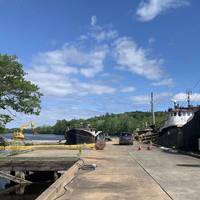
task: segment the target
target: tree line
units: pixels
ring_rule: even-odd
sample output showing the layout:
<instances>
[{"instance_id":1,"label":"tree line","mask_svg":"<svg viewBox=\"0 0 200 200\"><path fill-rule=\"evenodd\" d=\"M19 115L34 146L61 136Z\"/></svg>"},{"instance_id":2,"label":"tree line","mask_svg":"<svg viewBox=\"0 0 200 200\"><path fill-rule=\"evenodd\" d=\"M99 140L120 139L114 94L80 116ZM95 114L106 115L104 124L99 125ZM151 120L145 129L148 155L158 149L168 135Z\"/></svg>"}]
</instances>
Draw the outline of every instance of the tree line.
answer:
<instances>
[{"instance_id":1,"label":"tree line","mask_svg":"<svg viewBox=\"0 0 200 200\"><path fill-rule=\"evenodd\" d=\"M120 114L111 114L107 113L107 114L101 116L97 116L87 119L73 119L68 121L64 119L62 120L58 120L55 125L51 126L45 126L37 127L35 131L41 134L60 134L60 135L64 134L67 129L72 128L88 127L88 126L96 130L101 131L110 135L117 135L121 132L133 132L138 128L145 128L146 126L150 126L152 123L152 117L151 113L147 112L136 111L134 112L128 112ZM156 112L155 114L156 118L156 123L158 127L160 123L162 123L166 118L166 112Z\"/></svg>"}]
</instances>

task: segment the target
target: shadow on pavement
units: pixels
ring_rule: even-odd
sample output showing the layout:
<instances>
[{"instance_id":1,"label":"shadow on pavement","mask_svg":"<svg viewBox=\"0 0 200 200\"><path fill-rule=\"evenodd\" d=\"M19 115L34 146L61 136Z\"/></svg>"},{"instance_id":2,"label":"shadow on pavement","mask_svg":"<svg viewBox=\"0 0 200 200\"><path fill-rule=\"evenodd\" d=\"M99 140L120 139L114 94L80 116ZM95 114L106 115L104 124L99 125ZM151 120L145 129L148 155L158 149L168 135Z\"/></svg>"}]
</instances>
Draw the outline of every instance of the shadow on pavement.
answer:
<instances>
[{"instance_id":1,"label":"shadow on pavement","mask_svg":"<svg viewBox=\"0 0 200 200\"><path fill-rule=\"evenodd\" d=\"M200 165L198 164L178 164L175 166L188 167L200 167Z\"/></svg>"}]
</instances>

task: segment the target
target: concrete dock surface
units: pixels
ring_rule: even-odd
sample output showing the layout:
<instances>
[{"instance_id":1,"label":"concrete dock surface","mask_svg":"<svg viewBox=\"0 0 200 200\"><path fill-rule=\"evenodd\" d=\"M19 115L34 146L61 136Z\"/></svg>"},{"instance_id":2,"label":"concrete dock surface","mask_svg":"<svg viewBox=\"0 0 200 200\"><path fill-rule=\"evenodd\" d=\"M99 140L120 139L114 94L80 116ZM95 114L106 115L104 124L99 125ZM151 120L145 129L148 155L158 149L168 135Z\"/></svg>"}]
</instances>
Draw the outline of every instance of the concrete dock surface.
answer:
<instances>
[{"instance_id":1,"label":"concrete dock surface","mask_svg":"<svg viewBox=\"0 0 200 200\"><path fill-rule=\"evenodd\" d=\"M93 164L97 165L96 169L87 168L79 170L76 175L70 183L68 183L63 179L62 187L60 191L58 190L56 194L58 200L76 200L80 199L85 200L95 199L100 200L113 200L117 199L124 200L128 199L141 200L200 200L200 175L199 171L200 167L200 159L174 152L170 153L154 146L152 150L147 150L147 145L142 145L142 149L138 150L139 145L136 141L133 145L118 145L118 140L115 139L111 142L107 142L105 150L83 150L81 156L86 166ZM48 150L35 150L12 156L9 158L15 158L16 162L22 158L26 161L27 159L34 163L37 160L50 164L51 160L56 163L61 162L60 166L69 159L79 159L78 150L50 149ZM4 158L1 158L2 163Z\"/></svg>"},{"instance_id":2,"label":"concrete dock surface","mask_svg":"<svg viewBox=\"0 0 200 200\"><path fill-rule=\"evenodd\" d=\"M142 150L138 151L138 144L136 143L132 146L125 146L117 145L117 141L114 143L108 143L104 151L84 151L82 156L86 163L87 164L95 163L97 166L96 170L81 170L79 173L70 184L66 186L66 191L62 194L60 194L59 200L75 200L79 199L86 200L94 199L103 200L111 200L118 199L123 200L127 199L142 200L166 200L170 199L179 200L200 200L200 175L199 171L200 167L200 159L175 153L168 153L163 151L156 147L149 151L144 144Z\"/></svg>"},{"instance_id":3,"label":"concrete dock surface","mask_svg":"<svg viewBox=\"0 0 200 200\"><path fill-rule=\"evenodd\" d=\"M130 153L144 169L148 173L157 181L166 192L170 195L172 199L177 200L200 200L200 159L189 156L177 153L163 152L160 148L155 148L151 151L144 151L140 152L136 151Z\"/></svg>"},{"instance_id":4,"label":"concrete dock surface","mask_svg":"<svg viewBox=\"0 0 200 200\"><path fill-rule=\"evenodd\" d=\"M108 143L104 151L84 151L82 155L83 159L85 160L86 164L91 164L93 163L98 164L96 170L81 170L71 183L67 185L65 193L61 194L59 200L70 200L76 200L80 199L85 200L95 199L102 200L130 199L139 200L167 200L171 199L166 193L159 185L138 163L132 156L130 153L134 151L135 146L122 146L111 143Z\"/></svg>"}]
</instances>

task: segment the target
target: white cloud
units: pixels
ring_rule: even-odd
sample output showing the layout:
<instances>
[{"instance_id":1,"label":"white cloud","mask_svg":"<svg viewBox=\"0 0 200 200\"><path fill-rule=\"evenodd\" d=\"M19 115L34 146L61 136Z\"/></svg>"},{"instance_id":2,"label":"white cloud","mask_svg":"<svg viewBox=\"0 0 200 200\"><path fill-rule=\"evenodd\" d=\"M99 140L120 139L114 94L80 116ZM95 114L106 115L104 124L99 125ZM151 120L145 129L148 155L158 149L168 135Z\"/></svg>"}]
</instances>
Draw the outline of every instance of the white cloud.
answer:
<instances>
[{"instance_id":1,"label":"white cloud","mask_svg":"<svg viewBox=\"0 0 200 200\"><path fill-rule=\"evenodd\" d=\"M93 77L100 72L102 72L104 67L103 62L105 60L107 52L107 46L104 46L97 48L92 51L94 52L92 52L88 55L86 60L83 64L84 66L84 64L89 67L82 68L80 69L80 73L86 77L88 78Z\"/></svg>"},{"instance_id":2,"label":"white cloud","mask_svg":"<svg viewBox=\"0 0 200 200\"><path fill-rule=\"evenodd\" d=\"M94 26L91 32L90 31L90 36L99 42L105 41L105 40L109 41L107 40L112 40L118 37L118 33L115 29L114 31L109 25L108 27Z\"/></svg>"},{"instance_id":3,"label":"white cloud","mask_svg":"<svg viewBox=\"0 0 200 200\"><path fill-rule=\"evenodd\" d=\"M100 42L107 40L107 41L110 40L114 39L118 37L118 33L117 31L113 29L112 25L105 25L103 26L97 25L97 20L96 16L92 16L91 19L91 24L90 22L91 27L90 32L88 32L86 37L88 38L88 36L91 37L97 41Z\"/></svg>"},{"instance_id":4,"label":"white cloud","mask_svg":"<svg viewBox=\"0 0 200 200\"><path fill-rule=\"evenodd\" d=\"M92 84L91 82L91 84L85 83L79 83L78 88L81 91L79 91L81 95L95 94L99 95L106 94L112 94L116 92L116 89L108 86L96 84Z\"/></svg>"},{"instance_id":5,"label":"white cloud","mask_svg":"<svg viewBox=\"0 0 200 200\"><path fill-rule=\"evenodd\" d=\"M186 102L187 101L187 97L186 93L177 93L177 94L173 96L172 100L179 101L185 101ZM200 102L200 93L192 93L191 96L190 100L191 98L191 101L197 102Z\"/></svg>"},{"instance_id":6,"label":"white cloud","mask_svg":"<svg viewBox=\"0 0 200 200\"><path fill-rule=\"evenodd\" d=\"M173 87L175 85L173 79L171 78L166 78L162 80L161 81L152 83L153 86L164 86Z\"/></svg>"},{"instance_id":7,"label":"white cloud","mask_svg":"<svg viewBox=\"0 0 200 200\"><path fill-rule=\"evenodd\" d=\"M133 103L134 104L141 105L145 105L149 104L150 105L151 98L150 95L139 95L131 97L131 99ZM171 97L172 95L171 93L167 92L164 92L160 93L154 94L154 103L158 103L164 100L166 100L167 97Z\"/></svg>"},{"instance_id":8,"label":"white cloud","mask_svg":"<svg viewBox=\"0 0 200 200\"><path fill-rule=\"evenodd\" d=\"M119 35L117 30L113 29L113 25L111 24L104 25L102 26L98 24L97 23L97 18L96 16L92 16L91 18L89 31L84 34L80 35L79 40L84 41L88 40L88 41L92 39L99 43L107 41L105 42L111 41L116 38L119 36L117 35Z\"/></svg>"},{"instance_id":9,"label":"white cloud","mask_svg":"<svg viewBox=\"0 0 200 200\"><path fill-rule=\"evenodd\" d=\"M98 95L107 94L111 94L115 92L114 88L103 84L99 84L93 81L88 80L87 82L83 81L80 81L80 77L83 76L91 79L104 70L104 66L103 63L107 53L107 46L99 46L91 50L85 50L80 47L73 45L65 44L62 48L51 51L41 52L34 56L32 61L31 68L27 71L28 73L27 77L41 88L41 90L45 95L57 97L64 97L72 94L79 95L85 95L94 94Z\"/></svg>"},{"instance_id":10,"label":"white cloud","mask_svg":"<svg viewBox=\"0 0 200 200\"><path fill-rule=\"evenodd\" d=\"M188 0L147 0L149 1L145 0L147 1L141 1L138 8L136 12L137 15L139 20L144 22L152 20L156 17L164 12L169 9L174 9L179 7L191 5L190 4Z\"/></svg>"},{"instance_id":11,"label":"white cloud","mask_svg":"<svg viewBox=\"0 0 200 200\"><path fill-rule=\"evenodd\" d=\"M97 22L97 20L96 16L92 16L91 19L91 23L90 21L91 26L95 26Z\"/></svg>"},{"instance_id":12,"label":"white cloud","mask_svg":"<svg viewBox=\"0 0 200 200\"><path fill-rule=\"evenodd\" d=\"M35 56L34 56L32 65L42 70L45 70L45 68L50 69L55 73L74 74L80 73L86 77L93 77L98 73L102 71L104 67L103 62L106 56L107 52L107 48L104 44L104 46L100 46L95 48L90 51L85 51L73 45L65 44L61 49L45 52L40 53Z\"/></svg>"},{"instance_id":13,"label":"white cloud","mask_svg":"<svg viewBox=\"0 0 200 200\"><path fill-rule=\"evenodd\" d=\"M93 83L88 83L82 82L76 79L74 79L61 73L55 73L51 71L51 69L48 70L50 71L42 72L37 69L38 68L34 68L30 70L29 70L27 75L28 79L32 81L39 86L41 90L44 94L48 96L59 97L65 97L72 94L77 96L82 95L82 96L91 94L93 95L112 94L116 92L116 89L112 87L100 84Z\"/></svg>"},{"instance_id":14,"label":"white cloud","mask_svg":"<svg viewBox=\"0 0 200 200\"><path fill-rule=\"evenodd\" d=\"M128 86L130 87L125 87L121 89L121 92L127 93L128 92L133 92L137 89L134 87Z\"/></svg>"},{"instance_id":15,"label":"white cloud","mask_svg":"<svg viewBox=\"0 0 200 200\"><path fill-rule=\"evenodd\" d=\"M160 80L162 77L162 73L161 66L164 60L152 58L149 57L148 50L143 49L137 46L137 45L131 38L123 37L117 39L114 44L114 54L118 65L120 65L120 68L128 70L135 74L143 76L151 80Z\"/></svg>"},{"instance_id":16,"label":"white cloud","mask_svg":"<svg viewBox=\"0 0 200 200\"><path fill-rule=\"evenodd\" d=\"M139 96L135 96L131 97L132 102L134 103L132 104L142 104L140 105L150 104L150 97L146 95L137 95Z\"/></svg>"},{"instance_id":17,"label":"white cloud","mask_svg":"<svg viewBox=\"0 0 200 200\"><path fill-rule=\"evenodd\" d=\"M88 36L86 35L82 35L78 38L81 40L87 40L88 38Z\"/></svg>"}]
</instances>

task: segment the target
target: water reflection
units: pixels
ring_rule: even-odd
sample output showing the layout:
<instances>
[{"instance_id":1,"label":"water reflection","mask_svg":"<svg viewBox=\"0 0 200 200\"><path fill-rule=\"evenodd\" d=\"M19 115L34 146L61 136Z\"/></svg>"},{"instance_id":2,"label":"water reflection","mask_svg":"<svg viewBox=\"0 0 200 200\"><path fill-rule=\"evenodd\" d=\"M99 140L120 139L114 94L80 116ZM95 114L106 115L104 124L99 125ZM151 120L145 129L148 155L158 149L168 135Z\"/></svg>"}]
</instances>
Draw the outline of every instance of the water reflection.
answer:
<instances>
[{"instance_id":1,"label":"water reflection","mask_svg":"<svg viewBox=\"0 0 200 200\"><path fill-rule=\"evenodd\" d=\"M31 200L35 199L44 191L54 182L50 181L49 182L39 183L35 183L28 185L17 185L9 186L9 188L7 184L7 186L8 188L4 190L0 191L0 197L4 198L4 200Z\"/></svg>"}]
</instances>

